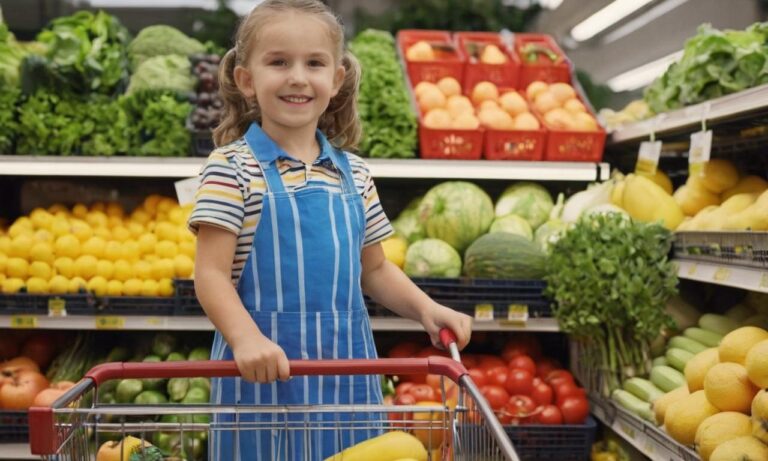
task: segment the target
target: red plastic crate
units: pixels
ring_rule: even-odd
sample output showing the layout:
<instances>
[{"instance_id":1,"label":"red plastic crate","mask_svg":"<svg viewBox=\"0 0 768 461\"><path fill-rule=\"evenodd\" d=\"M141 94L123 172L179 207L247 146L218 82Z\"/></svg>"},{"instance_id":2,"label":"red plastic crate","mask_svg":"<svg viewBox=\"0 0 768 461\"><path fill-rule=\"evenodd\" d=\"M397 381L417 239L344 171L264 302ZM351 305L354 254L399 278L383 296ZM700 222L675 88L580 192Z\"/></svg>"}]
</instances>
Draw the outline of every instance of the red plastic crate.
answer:
<instances>
[{"instance_id":1,"label":"red plastic crate","mask_svg":"<svg viewBox=\"0 0 768 461\"><path fill-rule=\"evenodd\" d=\"M521 64L521 68L519 82L519 88L524 89L533 81L541 81L549 83L562 82L567 83L571 83L571 77L570 66L565 54L559 47L551 36L543 34L515 34L515 50ZM523 48L529 44L541 44L548 47L553 51L561 58L558 62L554 63L547 59L539 59L534 63L527 63L522 52Z\"/></svg>"},{"instance_id":2,"label":"red plastic crate","mask_svg":"<svg viewBox=\"0 0 768 461\"><path fill-rule=\"evenodd\" d=\"M465 55L455 44L449 32L433 30L400 30L397 34L398 47L406 65L406 71L413 86L422 81L436 82L445 77L452 77L462 83L465 61ZM417 42L422 40L430 43L433 47L448 48L452 51L436 51L436 59L432 61L409 61L406 57L406 52L409 47Z\"/></svg>"},{"instance_id":3,"label":"red plastic crate","mask_svg":"<svg viewBox=\"0 0 768 461\"><path fill-rule=\"evenodd\" d=\"M541 161L544 157L547 134L546 130L542 128L538 130L499 130L487 129L485 133L484 148L483 158L489 160Z\"/></svg>"},{"instance_id":4,"label":"red plastic crate","mask_svg":"<svg viewBox=\"0 0 768 461\"><path fill-rule=\"evenodd\" d=\"M454 34L458 48L467 57L464 71L464 78L462 83L465 94L469 94L476 84L482 81L489 81L500 87L517 88L520 74L520 62L516 53L510 51L506 45L502 42L500 34L491 32L458 32ZM474 43L485 45L492 44L498 46L508 60L505 64L488 64L480 62L471 55L467 47Z\"/></svg>"},{"instance_id":5,"label":"red plastic crate","mask_svg":"<svg viewBox=\"0 0 768 461\"><path fill-rule=\"evenodd\" d=\"M483 151L484 129L470 130L448 129L434 129L426 127L420 121L419 128L420 157L426 159L461 160L476 160L480 159Z\"/></svg>"},{"instance_id":6,"label":"red plastic crate","mask_svg":"<svg viewBox=\"0 0 768 461\"><path fill-rule=\"evenodd\" d=\"M605 129L599 128L599 131L578 131L556 130L549 129L544 159L549 161L599 162L602 160L606 134Z\"/></svg>"}]
</instances>

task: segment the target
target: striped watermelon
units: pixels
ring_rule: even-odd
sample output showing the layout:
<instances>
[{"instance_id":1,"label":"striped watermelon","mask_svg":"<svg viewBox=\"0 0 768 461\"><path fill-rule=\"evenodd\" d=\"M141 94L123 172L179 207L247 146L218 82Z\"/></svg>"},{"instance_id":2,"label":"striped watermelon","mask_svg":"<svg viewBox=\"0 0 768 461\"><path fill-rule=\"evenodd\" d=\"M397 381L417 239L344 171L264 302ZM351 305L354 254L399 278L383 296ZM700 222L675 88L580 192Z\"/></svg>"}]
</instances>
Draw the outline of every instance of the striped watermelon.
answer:
<instances>
[{"instance_id":1,"label":"striped watermelon","mask_svg":"<svg viewBox=\"0 0 768 461\"><path fill-rule=\"evenodd\" d=\"M461 253L476 239L487 232L494 218L493 202L486 192L474 184L462 181L449 181L434 186L424 197L419 207L418 214L428 237L445 241Z\"/></svg>"},{"instance_id":2,"label":"striped watermelon","mask_svg":"<svg viewBox=\"0 0 768 461\"><path fill-rule=\"evenodd\" d=\"M545 268L546 256L535 243L521 236L504 232L486 234L477 240L466 250L463 270L465 275L476 278L510 279L541 279L545 274Z\"/></svg>"}]
</instances>

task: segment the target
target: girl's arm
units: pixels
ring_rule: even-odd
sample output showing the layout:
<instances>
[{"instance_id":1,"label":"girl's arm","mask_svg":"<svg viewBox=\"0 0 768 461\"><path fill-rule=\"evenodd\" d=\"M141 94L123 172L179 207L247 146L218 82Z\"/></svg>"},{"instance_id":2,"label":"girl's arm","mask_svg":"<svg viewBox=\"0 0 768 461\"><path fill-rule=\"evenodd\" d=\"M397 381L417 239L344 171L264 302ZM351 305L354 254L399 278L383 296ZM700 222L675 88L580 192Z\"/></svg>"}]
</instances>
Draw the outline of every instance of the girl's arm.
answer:
<instances>
[{"instance_id":1,"label":"girl's arm","mask_svg":"<svg viewBox=\"0 0 768 461\"><path fill-rule=\"evenodd\" d=\"M434 345L440 345L439 330L444 327L451 329L457 336L457 342L460 349L466 346L471 336L472 318L435 302L419 288L395 265L386 259L380 242L366 247L362 250L362 290L375 301L403 317L419 321L429 334Z\"/></svg>"},{"instance_id":2,"label":"girl's arm","mask_svg":"<svg viewBox=\"0 0 768 461\"><path fill-rule=\"evenodd\" d=\"M231 281L231 266L236 250L237 236L231 232L216 226L200 224L197 238L197 251L195 263L195 288L197 296L208 317L230 346L241 374L246 380L260 382L271 382L278 378L287 380L290 372L287 357L282 349L263 335L243 305Z\"/></svg>"}]
</instances>

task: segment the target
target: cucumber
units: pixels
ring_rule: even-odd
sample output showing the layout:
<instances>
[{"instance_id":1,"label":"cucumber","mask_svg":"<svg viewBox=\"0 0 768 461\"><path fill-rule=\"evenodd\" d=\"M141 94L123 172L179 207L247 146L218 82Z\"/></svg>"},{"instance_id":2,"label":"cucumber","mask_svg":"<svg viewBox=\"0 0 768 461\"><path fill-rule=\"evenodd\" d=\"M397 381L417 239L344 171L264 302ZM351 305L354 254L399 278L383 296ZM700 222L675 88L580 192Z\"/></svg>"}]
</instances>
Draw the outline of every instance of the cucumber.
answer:
<instances>
[{"instance_id":1,"label":"cucumber","mask_svg":"<svg viewBox=\"0 0 768 461\"><path fill-rule=\"evenodd\" d=\"M612 400L619 406L643 419L644 419L655 424L655 416L650 403L647 402L640 399L631 393L621 389L615 389L612 394Z\"/></svg>"},{"instance_id":2,"label":"cucumber","mask_svg":"<svg viewBox=\"0 0 768 461\"><path fill-rule=\"evenodd\" d=\"M749 317L754 315L754 311L750 308L742 304L736 304L726 311L723 315L741 324Z\"/></svg>"},{"instance_id":3,"label":"cucumber","mask_svg":"<svg viewBox=\"0 0 768 461\"><path fill-rule=\"evenodd\" d=\"M659 389L652 383L646 379L633 377L628 379L624 383L623 388L635 396L646 402L651 403L665 394L664 392Z\"/></svg>"},{"instance_id":4,"label":"cucumber","mask_svg":"<svg viewBox=\"0 0 768 461\"><path fill-rule=\"evenodd\" d=\"M664 356L660 356L653 359L652 364L652 366L668 365L668 362Z\"/></svg>"},{"instance_id":5,"label":"cucumber","mask_svg":"<svg viewBox=\"0 0 768 461\"><path fill-rule=\"evenodd\" d=\"M698 325L702 328L724 336L725 335L739 327L737 322L725 316L714 314L704 314L699 319Z\"/></svg>"},{"instance_id":6,"label":"cucumber","mask_svg":"<svg viewBox=\"0 0 768 461\"><path fill-rule=\"evenodd\" d=\"M684 332L684 336L688 338L692 339L708 347L718 347L723 337L723 335L697 327L689 327Z\"/></svg>"},{"instance_id":7,"label":"cucumber","mask_svg":"<svg viewBox=\"0 0 768 461\"><path fill-rule=\"evenodd\" d=\"M650 380L655 386L665 392L669 392L679 387L687 384L686 380L683 374L677 370L669 366L656 366L651 369Z\"/></svg>"},{"instance_id":8,"label":"cucumber","mask_svg":"<svg viewBox=\"0 0 768 461\"><path fill-rule=\"evenodd\" d=\"M685 366L695 355L685 350L677 348L671 348L667 350L667 351L665 356L670 366L676 369L681 372L684 372Z\"/></svg>"},{"instance_id":9,"label":"cucumber","mask_svg":"<svg viewBox=\"0 0 768 461\"><path fill-rule=\"evenodd\" d=\"M683 336L676 336L671 338L668 344L668 348L675 348L682 349L689 352L694 355L699 353L708 348L707 346L699 342L687 337Z\"/></svg>"}]
</instances>

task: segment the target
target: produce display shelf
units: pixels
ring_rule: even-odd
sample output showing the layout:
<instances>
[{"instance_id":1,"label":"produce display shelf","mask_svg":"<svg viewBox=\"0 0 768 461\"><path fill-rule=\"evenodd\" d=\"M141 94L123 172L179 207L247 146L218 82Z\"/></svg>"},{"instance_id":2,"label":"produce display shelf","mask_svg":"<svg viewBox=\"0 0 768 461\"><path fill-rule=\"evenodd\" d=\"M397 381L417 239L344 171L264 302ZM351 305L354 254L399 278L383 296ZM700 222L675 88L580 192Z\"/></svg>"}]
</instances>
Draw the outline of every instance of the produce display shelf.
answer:
<instances>
[{"instance_id":1,"label":"produce display shelf","mask_svg":"<svg viewBox=\"0 0 768 461\"><path fill-rule=\"evenodd\" d=\"M612 429L619 435L652 461L700 461L699 457L695 452L673 440L661 429L618 407L611 402L595 395L590 395L590 404L593 415L604 424Z\"/></svg>"},{"instance_id":2,"label":"produce display shelf","mask_svg":"<svg viewBox=\"0 0 768 461\"><path fill-rule=\"evenodd\" d=\"M0 459L17 460L39 460L40 456L35 456L31 454L29 443L0 443Z\"/></svg>"},{"instance_id":3,"label":"produce display shelf","mask_svg":"<svg viewBox=\"0 0 768 461\"><path fill-rule=\"evenodd\" d=\"M608 179L610 172L608 163L564 162L537 162L440 160L366 159L375 178L450 179L487 179L557 181L592 181ZM124 157L53 157L19 156L0 156L0 176L43 176L185 178L197 176L205 160L201 158Z\"/></svg>"},{"instance_id":4,"label":"produce display shelf","mask_svg":"<svg viewBox=\"0 0 768 461\"><path fill-rule=\"evenodd\" d=\"M649 119L626 125L615 131L608 137L608 145L624 143L640 140L647 139L653 130L658 135L680 131L700 130L702 119L706 119L707 125L711 126L740 119L748 119L753 118L759 113L768 113L768 107L765 103L768 98L768 84L735 93L698 104L661 114Z\"/></svg>"},{"instance_id":5,"label":"produce display shelf","mask_svg":"<svg viewBox=\"0 0 768 461\"><path fill-rule=\"evenodd\" d=\"M768 269L761 269L713 263L707 263L693 260L675 259L674 261L678 267L678 276L679 278L727 286L766 293L768 293Z\"/></svg>"},{"instance_id":6,"label":"produce display shelf","mask_svg":"<svg viewBox=\"0 0 768 461\"><path fill-rule=\"evenodd\" d=\"M214 331L213 326L205 316L151 316L107 315L98 316L84 315L72 315L61 317L32 314L19 314L17 315L0 315L0 328L80 330L154 330L177 331ZM475 321L473 331L519 331L542 332L559 332L558 322L552 318L531 318L524 322L514 322L503 320ZM416 321L392 317L373 317L370 322L374 331L420 331L424 328Z\"/></svg>"}]
</instances>

